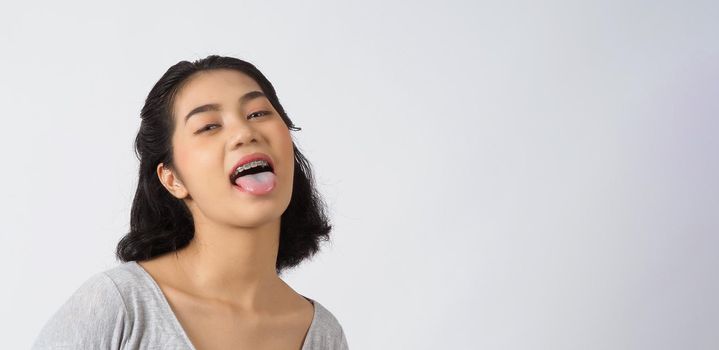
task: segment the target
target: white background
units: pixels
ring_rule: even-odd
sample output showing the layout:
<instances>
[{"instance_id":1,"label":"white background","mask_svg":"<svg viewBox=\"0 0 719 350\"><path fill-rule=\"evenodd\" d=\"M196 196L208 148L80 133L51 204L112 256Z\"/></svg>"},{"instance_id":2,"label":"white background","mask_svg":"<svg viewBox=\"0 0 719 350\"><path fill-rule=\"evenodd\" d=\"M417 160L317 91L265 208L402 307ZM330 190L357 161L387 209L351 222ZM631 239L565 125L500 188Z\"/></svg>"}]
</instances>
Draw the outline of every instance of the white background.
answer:
<instances>
[{"instance_id":1,"label":"white background","mask_svg":"<svg viewBox=\"0 0 719 350\"><path fill-rule=\"evenodd\" d=\"M719 4L715 1L366 1L359 2L317 1L137 2L21 2L0 4L1 207L0 253L0 348L27 349L47 319L90 275L115 266L114 247L129 227L129 211L136 183L137 162L131 149L142 105L151 87L172 64L219 53L252 61L272 81L288 114L303 130L295 133L299 146L313 165L334 226L331 244L285 277L294 290L320 301L341 321L351 349L719 349L719 38Z\"/></svg>"}]
</instances>

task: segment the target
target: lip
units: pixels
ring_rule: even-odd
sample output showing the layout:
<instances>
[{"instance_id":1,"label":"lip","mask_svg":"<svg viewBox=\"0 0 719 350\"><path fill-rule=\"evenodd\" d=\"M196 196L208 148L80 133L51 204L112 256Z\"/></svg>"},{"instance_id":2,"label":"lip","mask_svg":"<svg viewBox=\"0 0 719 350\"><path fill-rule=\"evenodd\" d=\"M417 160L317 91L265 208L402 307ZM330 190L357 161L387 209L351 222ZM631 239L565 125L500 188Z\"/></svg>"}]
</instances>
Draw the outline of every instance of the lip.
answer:
<instances>
[{"instance_id":1,"label":"lip","mask_svg":"<svg viewBox=\"0 0 719 350\"><path fill-rule=\"evenodd\" d=\"M260 152L256 152L247 155L243 157L232 167L230 172L228 173L231 178L236 169L242 165L256 160L264 160L268 162L272 168L274 173L275 168L273 160L266 154Z\"/></svg>"}]
</instances>

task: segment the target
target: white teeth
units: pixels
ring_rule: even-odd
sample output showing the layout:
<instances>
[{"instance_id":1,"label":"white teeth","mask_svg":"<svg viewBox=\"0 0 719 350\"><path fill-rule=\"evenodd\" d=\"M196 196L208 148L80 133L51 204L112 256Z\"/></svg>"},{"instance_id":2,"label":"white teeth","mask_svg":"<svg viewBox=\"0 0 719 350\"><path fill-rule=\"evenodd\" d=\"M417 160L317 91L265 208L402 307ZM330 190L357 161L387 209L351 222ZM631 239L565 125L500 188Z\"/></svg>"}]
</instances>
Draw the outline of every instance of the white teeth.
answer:
<instances>
[{"instance_id":1,"label":"white teeth","mask_svg":"<svg viewBox=\"0 0 719 350\"><path fill-rule=\"evenodd\" d=\"M237 168L234 173L235 174L254 167L261 166L269 166L268 162L264 160L257 160L245 164Z\"/></svg>"}]
</instances>

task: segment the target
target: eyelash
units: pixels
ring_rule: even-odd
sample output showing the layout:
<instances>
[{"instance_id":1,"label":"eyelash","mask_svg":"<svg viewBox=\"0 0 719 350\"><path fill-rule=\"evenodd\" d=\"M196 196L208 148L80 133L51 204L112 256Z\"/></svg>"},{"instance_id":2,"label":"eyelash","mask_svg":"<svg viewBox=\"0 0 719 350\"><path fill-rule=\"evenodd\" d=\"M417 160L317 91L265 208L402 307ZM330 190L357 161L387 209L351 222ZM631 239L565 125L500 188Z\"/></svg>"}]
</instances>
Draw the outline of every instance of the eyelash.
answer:
<instances>
[{"instance_id":1,"label":"eyelash","mask_svg":"<svg viewBox=\"0 0 719 350\"><path fill-rule=\"evenodd\" d=\"M221 126L218 124L209 124L197 131L197 133L201 133L205 131L211 130L213 130L209 128L212 126ZM272 112L266 111L259 111L257 112L252 113L247 117L249 117L256 114L261 114L261 116L264 116L269 114Z\"/></svg>"}]
</instances>

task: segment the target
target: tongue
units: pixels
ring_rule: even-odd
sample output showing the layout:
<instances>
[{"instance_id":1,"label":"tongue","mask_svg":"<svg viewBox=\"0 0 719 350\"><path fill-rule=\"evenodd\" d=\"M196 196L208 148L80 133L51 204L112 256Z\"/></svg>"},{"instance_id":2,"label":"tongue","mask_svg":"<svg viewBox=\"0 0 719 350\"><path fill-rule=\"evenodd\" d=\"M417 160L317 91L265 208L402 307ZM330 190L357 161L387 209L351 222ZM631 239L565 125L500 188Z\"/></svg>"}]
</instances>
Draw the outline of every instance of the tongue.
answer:
<instances>
[{"instance_id":1,"label":"tongue","mask_svg":"<svg viewBox=\"0 0 719 350\"><path fill-rule=\"evenodd\" d=\"M269 171L259 173L242 176L235 180L235 184L236 184L244 189L248 192L255 194L263 194L269 192L275 185L275 174Z\"/></svg>"}]
</instances>

